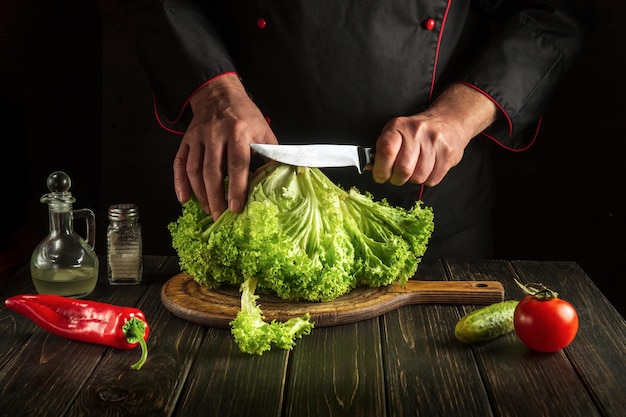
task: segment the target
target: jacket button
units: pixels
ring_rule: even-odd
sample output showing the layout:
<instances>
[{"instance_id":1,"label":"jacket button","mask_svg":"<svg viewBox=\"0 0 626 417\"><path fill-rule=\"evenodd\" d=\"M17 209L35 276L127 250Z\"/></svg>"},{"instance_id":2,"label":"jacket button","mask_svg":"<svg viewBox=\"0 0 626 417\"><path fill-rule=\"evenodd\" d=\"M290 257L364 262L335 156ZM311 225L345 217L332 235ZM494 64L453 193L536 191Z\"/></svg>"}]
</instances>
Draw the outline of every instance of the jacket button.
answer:
<instances>
[{"instance_id":1,"label":"jacket button","mask_svg":"<svg viewBox=\"0 0 626 417\"><path fill-rule=\"evenodd\" d=\"M265 29L267 25L267 24L266 20L262 18L258 18L256 22L257 27L260 29Z\"/></svg>"},{"instance_id":2,"label":"jacket button","mask_svg":"<svg viewBox=\"0 0 626 417\"><path fill-rule=\"evenodd\" d=\"M431 19L427 19L424 23L424 28L427 30L432 30L434 29L436 25L436 21L434 19L430 18Z\"/></svg>"}]
</instances>

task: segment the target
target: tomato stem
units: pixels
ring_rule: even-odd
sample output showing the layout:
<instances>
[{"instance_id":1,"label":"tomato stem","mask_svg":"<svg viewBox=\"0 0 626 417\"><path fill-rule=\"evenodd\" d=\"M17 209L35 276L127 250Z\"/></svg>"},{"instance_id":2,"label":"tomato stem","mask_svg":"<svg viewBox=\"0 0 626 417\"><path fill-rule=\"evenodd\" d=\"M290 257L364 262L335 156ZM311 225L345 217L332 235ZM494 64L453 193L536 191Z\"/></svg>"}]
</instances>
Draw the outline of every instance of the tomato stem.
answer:
<instances>
[{"instance_id":1,"label":"tomato stem","mask_svg":"<svg viewBox=\"0 0 626 417\"><path fill-rule=\"evenodd\" d=\"M540 283L531 283L523 284L516 279L514 279L517 285L523 290L525 294L530 295L540 300L549 300L553 299L558 298L558 293L551 289Z\"/></svg>"}]
</instances>

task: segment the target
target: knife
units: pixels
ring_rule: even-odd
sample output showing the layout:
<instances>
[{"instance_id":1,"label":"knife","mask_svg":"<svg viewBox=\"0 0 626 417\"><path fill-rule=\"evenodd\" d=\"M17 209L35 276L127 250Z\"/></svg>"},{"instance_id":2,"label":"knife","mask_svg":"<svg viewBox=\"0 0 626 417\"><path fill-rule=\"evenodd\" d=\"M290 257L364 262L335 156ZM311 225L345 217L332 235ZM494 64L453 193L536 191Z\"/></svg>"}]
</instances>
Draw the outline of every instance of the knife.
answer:
<instances>
[{"instance_id":1,"label":"knife","mask_svg":"<svg viewBox=\"0 0 626 417\"><path fill-rule=\"evenodd\" d=\"M250 147L259 154L273 160L283 163L296 166L315 167L321 168L326 167L345 167L352 166L356 167L359 173L362 173L366 165L371 165L374 160L374 148L370 148L353 145L316 144L294 145L265 144L251 143Z\"/></svg>"}]
</instances>

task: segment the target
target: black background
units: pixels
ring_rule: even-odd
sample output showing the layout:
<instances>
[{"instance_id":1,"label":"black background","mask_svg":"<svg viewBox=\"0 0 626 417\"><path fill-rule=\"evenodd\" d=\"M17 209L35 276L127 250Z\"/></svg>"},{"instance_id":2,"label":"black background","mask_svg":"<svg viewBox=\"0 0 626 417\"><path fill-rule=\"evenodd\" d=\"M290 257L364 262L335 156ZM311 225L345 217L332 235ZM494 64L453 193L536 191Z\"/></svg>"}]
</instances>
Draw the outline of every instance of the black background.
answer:
<instances>
[{"instance_id":1,"label":"black background","mask_svg":"<svg viewBox=\"0 0 626 417\"><path fill-rule=\"evenodd\" d=\"M88 207L95 211L98 224L96 253L105 254L106 207L113 203L132 202L139 205L144 237L144 254L173 254L166 225L177 217L181 209L174 195L171 166L179 138L162 130L154 121L150 91L135 54L135 39L145 19L150 0L100 1L9 0L0 4L0 107L2 147L3 220L0 227L0 282L10 276L10 272L27 260L35 246L47 233L47 209L38 199L47 192L46 178L54 170L65 170L73 180L72 192L77 199L75 208ZM519 154L496 148L497 176L496 235L497 257L503 259L560 260L577 261L624 317L626 304L621 293L626 277L623 263L626 258L626 138L624 113L626 48L626 3L621 0L598 0L599 28L589 39L583 53L554 96L535 146Z\"/></svg>"}]
</instances>

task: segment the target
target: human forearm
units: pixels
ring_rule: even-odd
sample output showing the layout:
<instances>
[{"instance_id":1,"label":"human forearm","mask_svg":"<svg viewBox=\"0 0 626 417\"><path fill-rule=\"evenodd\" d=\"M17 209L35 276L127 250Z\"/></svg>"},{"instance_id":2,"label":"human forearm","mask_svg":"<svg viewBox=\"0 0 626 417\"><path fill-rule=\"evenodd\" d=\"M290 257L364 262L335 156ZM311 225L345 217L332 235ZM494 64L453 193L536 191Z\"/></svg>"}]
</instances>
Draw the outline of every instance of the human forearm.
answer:
<instances>
[{"instance_id":1,"label":"human forearm","mask_svg":"<svg viewBox=\"0 0 626 417\"><path fill-rule=\"evenodd\" d=\"M435 113L440 117L458 125L461 130L465 133L468 141L480 133L492 124L498 118L498 109L495 103L489 98L477 90L467 85L458 83L452 85L448 88L436 99L425 113Z\"/></svg>"},{"instance_id":2,"label":"human forearm","mask_svg":"<svg viewBox=\"0 0 626 417\"><path fill-rule=\"evenodd\" d=\"M226 73L215 78L197 91L190 99L190 103L195 115L199 115L204 111L209 109L213 112L226 110L226 106L234 99L248 99L245 89L236 73Z\"/></svg>"}]
</instances>

